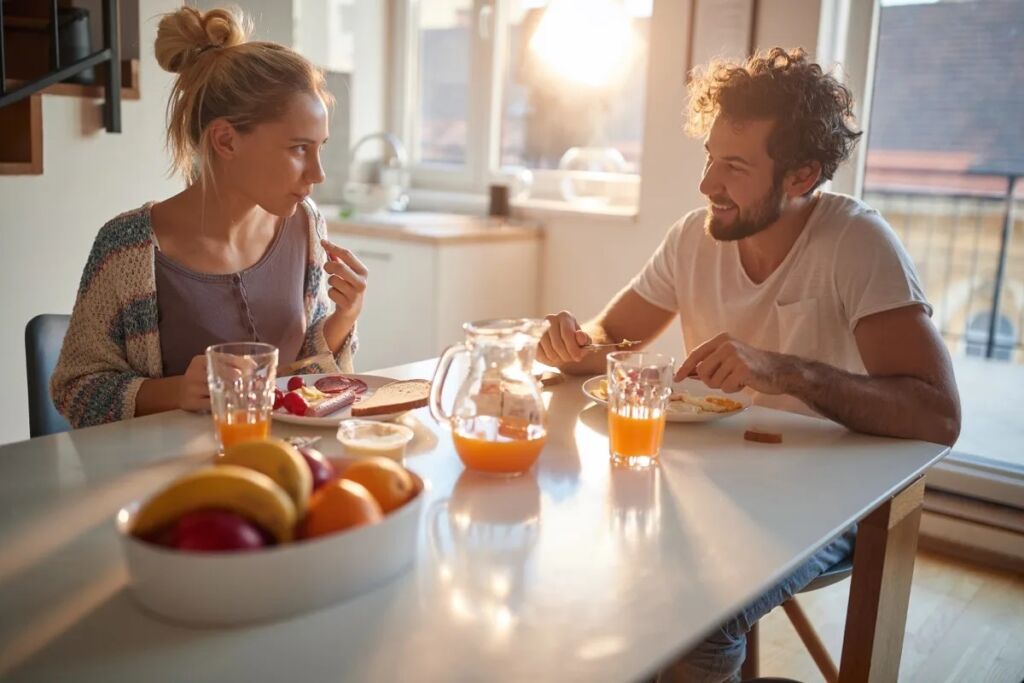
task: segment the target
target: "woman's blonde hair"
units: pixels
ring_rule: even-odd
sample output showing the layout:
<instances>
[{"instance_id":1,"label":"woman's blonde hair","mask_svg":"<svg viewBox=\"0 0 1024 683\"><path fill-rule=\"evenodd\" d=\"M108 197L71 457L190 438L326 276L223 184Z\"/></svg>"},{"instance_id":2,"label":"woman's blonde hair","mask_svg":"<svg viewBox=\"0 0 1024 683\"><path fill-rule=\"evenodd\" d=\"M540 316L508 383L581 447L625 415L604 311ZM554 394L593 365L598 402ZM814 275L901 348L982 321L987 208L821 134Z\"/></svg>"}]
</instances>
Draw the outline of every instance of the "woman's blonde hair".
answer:
<instances>
[{"instance_id":1,"label":"woman's blonde hair","mask_svg":"<svg viewBox=\"0 0 1024 683\"><path fill-rule=\"evenodd\" d=\"M156 59L163 69L177 74L167 107L167 145L172 158L172 171L182 174L190 184L198 180L210 164L208 124L216 119L224 118L243 134L257 124L274 120L282 115L295 94L306 93L318 96L329 108L334 99L326 89L322 72L303 57L288 47L272 42L248 41L252 25L238 9L215 9L204 12L184 5L174 12L164 15L159 22L155 46Z\"/></svg>"}]
</instances>

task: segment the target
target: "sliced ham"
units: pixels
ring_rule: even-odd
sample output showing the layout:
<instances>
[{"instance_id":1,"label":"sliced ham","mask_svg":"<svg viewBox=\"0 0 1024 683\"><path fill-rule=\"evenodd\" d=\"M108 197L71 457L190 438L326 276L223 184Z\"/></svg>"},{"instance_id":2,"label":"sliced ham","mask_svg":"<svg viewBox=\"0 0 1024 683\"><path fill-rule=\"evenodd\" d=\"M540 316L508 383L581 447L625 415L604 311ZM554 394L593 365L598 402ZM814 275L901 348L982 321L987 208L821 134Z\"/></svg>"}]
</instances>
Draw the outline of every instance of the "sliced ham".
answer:
<instances>
[{"instance_id":1,"label":"sliced ham","mask_svg":"<svg viewBox=\"0 0 1024 683\"><path fill-rule=\"evenodd\" d=\"M365 392L367 387L363 381L356 378L352 378L339 375L330 375L319 378L315 383L315 387L320 391L326 394L336 394L348 390L352 390L357 394L361 394Z\"/></svg>"},{"instance_id":2,"label":"sliced ham","mask_svg":"<svg viewBox=\"0 0 1024 683\"><path fill-rule=\"evenodd\" d=\"M309 406L305 414L308 417L325 417L338 411L354 402L357 396L357 392L351 389L347 389L336 393L319 402Z\"/></svg>"}]
</instances>

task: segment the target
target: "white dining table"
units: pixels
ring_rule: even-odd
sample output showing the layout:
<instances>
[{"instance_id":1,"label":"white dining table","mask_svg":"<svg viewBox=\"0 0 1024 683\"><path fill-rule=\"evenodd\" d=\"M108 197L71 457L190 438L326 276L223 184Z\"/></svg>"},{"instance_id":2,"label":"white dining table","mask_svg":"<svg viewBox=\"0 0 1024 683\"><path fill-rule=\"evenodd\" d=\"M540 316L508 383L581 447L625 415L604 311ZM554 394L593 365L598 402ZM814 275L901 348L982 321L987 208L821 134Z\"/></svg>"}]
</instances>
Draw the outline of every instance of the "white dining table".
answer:
<instances>
[{"instance_id":1,"label":"white dining table","mask_svg":"<svg viewBox=\"0 0 1024 683\"><path fill-rule=\"evenodd\" d=\"M18 681L457 681L500 680L622 681L642 679L678 656L856 521L860 522L840 676L844 682L897 679L925 472L949 450L941 445L860 435L824 420L756 407L734 416L704 424L668 424L659 466L646 470L615 468L609 463L605 409L582 394L579 378L545 389L549 424L548 442L531 473L504 480L464 471L448 435L423 408L401 418L416 431L404 463L428 482L415 562L404 574L367 594L285 620L228 628L194 628L169 623L144 612L133 600L114 522L115 511L209 460L215 447L210 417L177 411L0 446L0 679ZM274 423L275 435L320 435L320 449L331 455L340 449L332 431ZM393 378L430 378L434 360L374 372ZM744 430L752 426L784 435L778 445L744 441Z\"/></svg>"}]
</instances>

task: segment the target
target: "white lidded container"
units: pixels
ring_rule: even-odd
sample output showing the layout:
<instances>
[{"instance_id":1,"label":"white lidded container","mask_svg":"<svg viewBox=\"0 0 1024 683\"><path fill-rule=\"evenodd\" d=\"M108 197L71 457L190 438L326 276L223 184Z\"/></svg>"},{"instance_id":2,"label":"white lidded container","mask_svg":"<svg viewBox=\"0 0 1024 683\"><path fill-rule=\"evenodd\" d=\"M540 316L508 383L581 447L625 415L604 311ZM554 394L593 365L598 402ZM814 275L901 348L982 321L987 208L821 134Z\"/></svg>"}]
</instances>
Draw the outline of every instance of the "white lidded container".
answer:
<instances>
[{"instance_id":1,"label":"white lidded container","mask_svg":"<svg viewBox=\"0 0 1024 683\"><path fill-rule=\"evenodd\" d=\"M129 533L142 501L134 501L118 511L116 522L129 574L130 588L136 600L149 612L172 621L191 625L224 626L279 619L327 606L377 588L404 572L414 561L424 494L424 482L412 472L417 492L409 502L385 516L381 522L307 540L300 540L259 550L236 552L183 552L146 542ZM340 472L343 461L334 460Z\"/></svg>"},{"instance_id":2,"label":"white lidded container","mask_svg":"<svg viewBox=\"0 0 1024 683\"><path fill-rule=\"evenodd\" d=\"M404 457L407 445L414 437L413 429L399 424L358 419L349 419L341 422L336 436L343 446L348 457L357 458L378 456L400 461Z\"/></svg>"}]
</instances>

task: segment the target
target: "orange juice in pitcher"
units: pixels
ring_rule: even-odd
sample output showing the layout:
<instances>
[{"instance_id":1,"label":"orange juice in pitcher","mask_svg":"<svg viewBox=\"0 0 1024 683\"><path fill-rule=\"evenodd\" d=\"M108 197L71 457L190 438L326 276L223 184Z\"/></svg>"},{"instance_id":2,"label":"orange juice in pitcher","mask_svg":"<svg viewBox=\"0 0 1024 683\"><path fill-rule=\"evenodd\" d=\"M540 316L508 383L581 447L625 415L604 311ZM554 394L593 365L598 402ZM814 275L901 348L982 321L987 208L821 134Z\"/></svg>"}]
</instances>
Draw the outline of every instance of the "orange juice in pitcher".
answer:
<instances>
[{"instance_id":1,"label":"orange juice in pitcher","mask_svg":"<svg viewBox=\"0 0 1024 683\"><path fill-rule=\"evenodd\" d=\"M500 418L486 417L477 417L467 426L458 425L453 431L453 439L456 452L467 468L479 471L500 474L518 474L527 471L538 458L546 439L542 429L522 429L519 425L509 428L503 424Z\"/></svg>"},{"instance_id":2,"label":"orange juice in pitcher","mask_svg":"<svg viewBox=\"0 0 1024 683\"><path fill-rule=\"evenodd\" d=\"M430 411L437 422L451 431L456 452L467 469L505 476L519 475L530 469L538 458L546 440L546 412L539 383L531 370L538 343L549 325L545 320L509 319L468 323L463 326L467 333L466 343L450 347L442 355L431 386ZM444 384L453 360L458 355L468 356L468 371L457 392L451 414L440 406Z\"/></svg>"}]
</instances>

